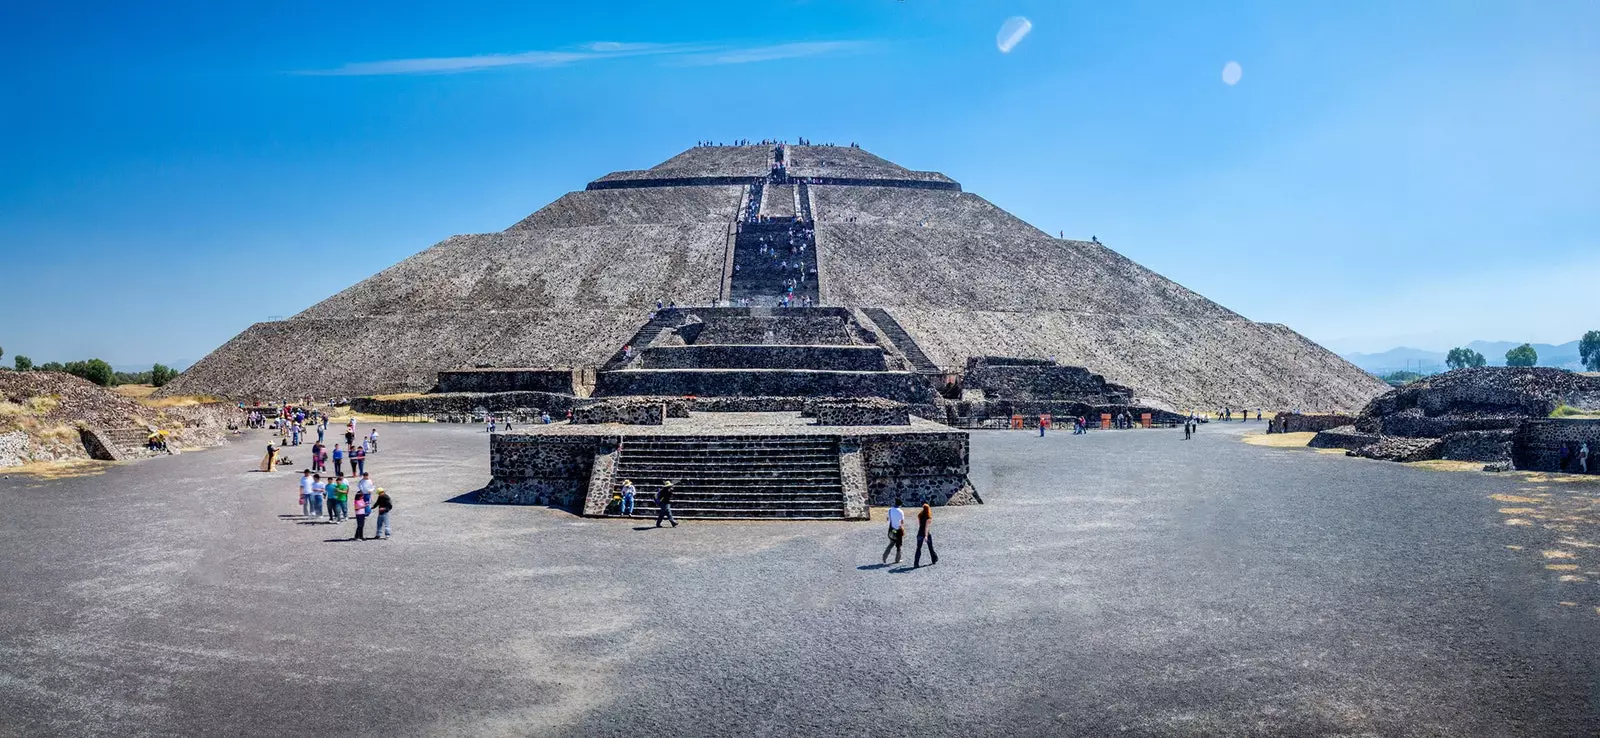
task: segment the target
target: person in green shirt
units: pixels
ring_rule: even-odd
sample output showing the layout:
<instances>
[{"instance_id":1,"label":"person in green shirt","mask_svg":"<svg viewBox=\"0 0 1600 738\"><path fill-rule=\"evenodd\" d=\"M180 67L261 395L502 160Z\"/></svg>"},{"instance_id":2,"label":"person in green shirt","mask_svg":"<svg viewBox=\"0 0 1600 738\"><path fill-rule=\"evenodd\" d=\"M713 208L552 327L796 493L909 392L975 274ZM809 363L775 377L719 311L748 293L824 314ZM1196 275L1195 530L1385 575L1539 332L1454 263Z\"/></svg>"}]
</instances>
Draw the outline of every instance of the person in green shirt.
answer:
<instances>
[{"instance_id":1,"label":"person in green shirt","mask_svg":"<svg viewBox=\"0 0 1600 738\"><path fill-rule=\"evenodd\" d=\"M348 519L349 511L349 485L344 481L344 477L341 475L336 478L335 486L333 487L335 491L333 496L337 503L337 517L333 522L342 522Z\"/></svg>"}]
</instances>

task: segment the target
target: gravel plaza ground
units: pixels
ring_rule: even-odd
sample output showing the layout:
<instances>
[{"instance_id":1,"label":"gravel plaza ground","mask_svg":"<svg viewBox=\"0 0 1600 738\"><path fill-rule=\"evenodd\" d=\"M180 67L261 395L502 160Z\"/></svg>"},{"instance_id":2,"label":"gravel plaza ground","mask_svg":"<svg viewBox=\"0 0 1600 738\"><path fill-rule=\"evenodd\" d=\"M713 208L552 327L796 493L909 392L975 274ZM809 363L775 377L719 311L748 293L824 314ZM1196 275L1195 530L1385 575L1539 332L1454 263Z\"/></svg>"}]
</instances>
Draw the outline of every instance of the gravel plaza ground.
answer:
<instances>
[{"instance_id":1,"label":"gravel plaza ground","mask_svg":"<svg viewBox=\"0 0 1600 738\"><path fill-rule=\"evenodd\" d=\"M666 735L1589 736L1600 732L1600 530L1592 515L1600 486L1532 476L1449 472L1241 442L1239 426L1206 425L1191 443L1177 430L1071 433L973 432L971 477L987 505L935 509L938 566L881 566L883 511L870 522L693 522L658 531L629 521L584 519L556 509L472 504L470 492L487 483L487 434L477 426L382 425L383 448L368 467L397 500L393 540L348 542L354 525L308 524L296 515L296 474L253 472L269 437L259 430L222 449L105 468L102 474L54 479L15 474L0 478L0 735ZM309 446L290 451L302 468Z\"/></svg>"}]
</instances>

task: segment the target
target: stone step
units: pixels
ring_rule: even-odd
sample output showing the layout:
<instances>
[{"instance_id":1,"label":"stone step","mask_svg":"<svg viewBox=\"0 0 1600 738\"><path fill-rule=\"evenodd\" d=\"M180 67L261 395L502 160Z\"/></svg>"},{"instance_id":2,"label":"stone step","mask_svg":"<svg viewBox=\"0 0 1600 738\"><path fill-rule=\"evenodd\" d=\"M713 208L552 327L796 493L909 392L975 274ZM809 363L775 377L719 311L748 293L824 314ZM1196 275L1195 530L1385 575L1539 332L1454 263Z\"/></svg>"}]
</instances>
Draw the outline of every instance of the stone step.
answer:
<instances>
[{"instance_id":1,"label":"stone step","mask_svg":"<svg viewBox=\"0 0 1600 738\"><path fill-rule=\"evenodd\" d=\"M696 466L733 464L780 468L790 465L837 464L837 454L796 455L782 455L766 454L742 456L704 453L664 453L630 453L630 461L645 463L690 464Z\"/></svg>"},{"instance_id":2,"label":"stone step","mask_svg":"<svg viewBox=\"0 0 1600 738\"><path fill-rule=\"evenodd\" d=\"M688 476L698 480L717 481L736 479L750 479L766 481L788 479L799 480L838 479L837 469L817 467L793 472L782 470L760 470L713 468L693 469L678 467L651 467L631 466L617 469L616 476L622 479L644 480L649 479L678 479Z\"/></svg>"}]
</instances>

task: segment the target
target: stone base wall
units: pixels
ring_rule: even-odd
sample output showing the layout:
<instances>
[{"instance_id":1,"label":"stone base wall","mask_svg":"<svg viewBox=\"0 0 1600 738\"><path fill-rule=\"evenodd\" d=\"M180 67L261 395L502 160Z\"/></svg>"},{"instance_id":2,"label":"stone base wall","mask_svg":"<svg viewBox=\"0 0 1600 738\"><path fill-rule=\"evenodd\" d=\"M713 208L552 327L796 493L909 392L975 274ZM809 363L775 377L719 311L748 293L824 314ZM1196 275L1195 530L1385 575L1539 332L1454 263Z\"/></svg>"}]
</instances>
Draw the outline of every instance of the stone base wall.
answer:
<instances>
[{"instance_id":1,"label":"stone base wall","mask_svg":"<svg viewBox=\"0 0 1600 738\"><path fill-rule=\"evenodd\" d=\"M995 357L972 357L967 364L962 386L982 390L986 397L1016 400L1066 400L1099 405L1128 404L1132 402L1132 390L1108 383L1103 377L1078 366L1062 366L1048 360Z\"/></svg>"},{"instance_id":2,"label":"stone base wall","mask_svg":"<svg viewBox=\"0 0 1600 738\"><path fill-rule=\"evenodd\" d=\"M817 425L834 426L906 426L910 424L910 414L906 404L872 398L859 400L820 400L808 405L807 412L817 418Z\"/></svg>"},{"instance_id":3,"label":"stone base wall","mask_svg":"<svg viewBox=\"0 0 1600 738\"><path fill-rule=\"evenodd\" d=\"M1287 413L1278 415L1269 421L1267 433L1282 433L1317 432L1354 424L1355 416L1340 414L1309 414Z\"/></svg>"},{"instance_id":4,"label":"stone base wall","mask_svg":"<svg viewBox=\"0 0 1600 738\"><path fill-rule=\"evenodd\" d=\"M951 404L957 416L977 419L992 418L1007 418L1018 414L1033 418L1043 414L1051 414L1057 427L1074 417L1083 416L1093 424L1098 424L1102 414L1119 415L1124 412L1129 413L1137 423L1142 413L1150 413L1154 424L1174 424L1183 422L1185 416L1162 409L1133 405L1097 405L1065 400L1000 400L960 401Z\"/></svg>"},{"instance_id":5,"label":"stone base wall","mask_svg":"<svg viewBox=\"0 0 1600 738\"><path fill-rule=\"evenodd\" d=\"M719 396L756 397L763 396L818 397L879 397L903 402L932 404L935 399L932 389L917 375L905 372L828 372L805 370L643 370L605 371L599 374L594 394L600 397L641 395L654 396Z\"/></svg>"},{"instance_id":6,"label":"stone base wall","mask_svg":"<svg viewBox=\"0 0 1600 738\"><path fill-rule=\"evenodd\" d=\"M519 410L548 412L554 417L562 417L582 399L572 395L528 391L522 392L479 393L442 393L402 399L379 399L370 397L352 398L351 407L355 413L400 416L420 415L425 416L468 414L481 407L495 413Z\"/></svg>"},{"instance_id":7,"label":"stone base wall","mask_svg":"<svg viewBox=\"0 0 1600 738\"><path fill-rule=\"evenodd\" d=\"M693 345L651 347L642 353L640 368L653 369L710 369L714 368L799 369L846 371L887 371L883 349L875 346L842 346L736 345L707 344L702 340Z\"/></svg>"},{"instance_id":8,"label":"stone base wall","mask_svg":"<svg viewBox=\"0 0 1600 738\"><path fill-rule=\"evenodd\" d=\"M1600 420L1554 419L1530 420L1515 431L1512 449L1512 458L1516 468L1525 470L1577 472L1579 468L1575 460L1576 452L1584 442L1589 446L1588 474L1600 473L1600 424ZM1561 449L1564 444L1572 453L1565 469L1561 467Z\"/></svg>"},{"instance_id":9,"label":"stone base wall","mask_svg":"<svg viewBox=\"0 0 1600 738\"><path fill-rule=\"evenodd\" d=\"M487 368L441 371L438 376L436 391L440 393L493 393L516 392L542 392L564 394L574 394L574 370L567 368Z\"/></svg>"},{"instance_id":10,"label":"stone base wall","mask_svg":"<svg viewBox=\"0 0 1600 738\"><path fill-rule=\"evenodd\" d=\"M492 435L490 441L490 470L494 480L477 494L479 502L550 505L576 511L582 510L589 493L591 473L603 439L597 436L539 436L506 433Z\"/></svg>"},{"instance_id":11,"label":"stone base wall","mask_svg":"<svg viewBox=\"0 0 1600 738\"><path fill-rule=\"evenodd\" d=\"M653 402L648 400L620 399L593 403L575 408L572 413L572 423L576 425L597 424L653 425L662 425L667 414L666 405L660 402Z\"/></svg>"},{"instance_id":12,"label":"stone base wall","mask_svg":"<svg viewBox=\"0 0 1600 738\"><path fill-rule=\"evenodd\" d=\"M1448 460L1494 462L1509 462L1512 457L1512 446L1516 429L1499 429L1498 430L1464 431L1445 435L1441 440L1439 458Z\"/></svg>"},{"instance_id":13,"label":"stone base wall","mask_svg":"<svg viewBox=\"0 0 1600 738\"><path fill-rule=\"evenodd\" d=\"M842 309L812 308L792 308L788 309L776 309L773 315L752 315L735 311L717 312L698 310L693 313L702 323L692 340L692 344L754 344L811 346L824 345L853 345L858 341L850 327L848 312Z\"/></svg>"},{"instance_id":14,"label":"stone base wall","mask_svg":"<svg viewBox=\"0 0 1600 738\"><path fill-rule=\"evenodd\" d=\"M968 478L969 440L965 433L936 435L922 434L893 434L862 437L862 453L868 488L867 497L871 505L890 506L898 497L904 506L913 507L925 503L936 506L969 504L979 501Z\"/></svg>"}]
</instances>

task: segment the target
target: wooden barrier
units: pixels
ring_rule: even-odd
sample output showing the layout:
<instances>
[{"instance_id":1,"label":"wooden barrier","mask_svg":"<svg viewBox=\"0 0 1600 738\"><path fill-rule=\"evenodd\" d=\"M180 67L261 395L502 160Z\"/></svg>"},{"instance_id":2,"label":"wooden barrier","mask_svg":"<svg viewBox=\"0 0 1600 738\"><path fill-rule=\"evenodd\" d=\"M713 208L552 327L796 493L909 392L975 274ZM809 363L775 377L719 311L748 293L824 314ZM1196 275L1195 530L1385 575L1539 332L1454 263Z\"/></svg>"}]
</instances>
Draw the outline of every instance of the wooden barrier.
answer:
<instances>
[{"instance_id":1,"label":"wooden barrier","mask_svg":"<svg viewBox=\"0 0 1600 738\"><path fill-rule=\"evenodd\" d=\"M1112 415L1109 413L1101 413L1101 429L1110 429L1112 422Z\"/></svg>"},{"instance_id":2,"label":"wooden barrier","mask_svg":"<svg viewBox=\"0 0 1600 738\"><path fill-rule=\"evenodd\" d=\"M1152 414L1147 412L1141 414L1140 420L1143 428L1152 428Z\"/></svg>"}]
</instances>

